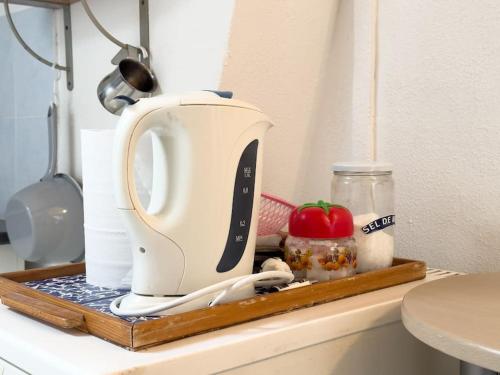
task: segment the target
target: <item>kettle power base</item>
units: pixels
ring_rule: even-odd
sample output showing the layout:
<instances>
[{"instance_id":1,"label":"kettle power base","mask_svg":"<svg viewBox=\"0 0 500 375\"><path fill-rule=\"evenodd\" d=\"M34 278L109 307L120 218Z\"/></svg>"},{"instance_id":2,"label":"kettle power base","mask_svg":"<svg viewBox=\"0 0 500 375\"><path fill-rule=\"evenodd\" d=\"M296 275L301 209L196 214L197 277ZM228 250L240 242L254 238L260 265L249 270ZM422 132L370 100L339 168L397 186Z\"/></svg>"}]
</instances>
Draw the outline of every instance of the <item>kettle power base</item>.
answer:
<instances>
[{"instance_id":1,"label":"kettle power base","mask_svg":"<svg viewBox=\"0 0 500 375\"><path fill-rule=\"evenodd\" d=\"M228 327L234 325L332 301L425 278L427 265L421 261L394 258L393 267L361 274L346 278L318 283L312 285L220 305L162 317L118 317L109 312L109 303L116 297L126 294L129 290L117 290L95 287L85 283L85 264L81 263L9 273L0 275L0 296L2 303L17 311L49 324L65 329L77 329L132 350L138 350L195 335Z\"/></svg>"}]
</instances>

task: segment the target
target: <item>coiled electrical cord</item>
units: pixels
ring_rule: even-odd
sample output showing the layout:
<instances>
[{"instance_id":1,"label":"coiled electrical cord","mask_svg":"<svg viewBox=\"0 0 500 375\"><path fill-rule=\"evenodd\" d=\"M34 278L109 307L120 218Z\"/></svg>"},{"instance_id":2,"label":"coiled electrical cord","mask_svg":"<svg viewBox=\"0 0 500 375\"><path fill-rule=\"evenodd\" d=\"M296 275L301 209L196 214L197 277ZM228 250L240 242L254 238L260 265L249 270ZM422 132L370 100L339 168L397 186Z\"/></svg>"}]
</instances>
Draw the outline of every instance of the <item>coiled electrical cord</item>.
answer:
<instances>
[{"instance_id":1,"label":"coiled electrical cord","mask_svg":"<svg viewBox=\"0 0 500 375\"><path fill-rule=\"evenodd\" d=\"M214 306L222 301L223 298L227 300L232 293L245 286L252 284L255 286L269 286L290 283L294 278L293 274L288 271L266 271L260 273L232 278L203 288L174 300L160 303L154 306L132 310L125 310L120 308L120 303L127 295L121 296L112 301L110 305L110 309L113 314L124 317L142 316L151 315L179 306L204 296L212 294L218 291L222 291L210 302L209 306Z\"/></svg>"}]
</instances>

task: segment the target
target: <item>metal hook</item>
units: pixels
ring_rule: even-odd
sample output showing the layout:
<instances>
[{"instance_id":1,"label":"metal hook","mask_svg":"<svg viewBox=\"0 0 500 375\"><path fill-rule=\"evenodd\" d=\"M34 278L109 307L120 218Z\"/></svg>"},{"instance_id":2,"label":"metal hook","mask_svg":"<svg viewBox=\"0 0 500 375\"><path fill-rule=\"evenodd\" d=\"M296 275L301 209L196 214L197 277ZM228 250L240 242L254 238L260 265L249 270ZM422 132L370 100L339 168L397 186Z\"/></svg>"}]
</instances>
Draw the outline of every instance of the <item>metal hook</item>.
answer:
<instances>
[{"instance_id":1,"label":"metal hook","mask_svg":"<svg viewBox=\"0 0 500 375\"><path fill-rule=\"evenodd\" d=\"M120 50L112 60L112 64L117 65L123 59L129 57L140 61L144 63L149 67L149 55L148 51L149 45L149 37L148 6L147 1L142 0L140 4L141 5L140 9L141 43L147 45L137 47L124 43L119 40L106 30L97 19L88 4L87 0L81 0L82 5L87 15L91 21L99 31L104 36L113 43L120 47Z\"/></svg>"},{"instance_id":2,"label":"metal hook","mask_svg":"<svg viewBox=\"0 0 500 375\"><path fill-rule=\"evenodd\" d=\"M11 30L18 41L25 50L36 59L46 65L54 68L60 70L67 71L71 70L68 67L59 65L44 58L39 55L27 45L27 43L23 40L16 27L14 23L10 12L9 5L9 0L4 0L4 8L7 20L9 24Z\"/></svg>"},{"instance_id":3,"label":"metal hook","mask_svg":"<svg viewBox=\"0 0 500 375\"><path fill-rule=\"evenodd\" d=\"M108 32L101 24L97 19L91 10L86 0L81 0L82 5L86 13L90 19L91 21L95 26L108 40L122 48L126 48L126 44L120 41Z\"/></svg>"}]
</instances>

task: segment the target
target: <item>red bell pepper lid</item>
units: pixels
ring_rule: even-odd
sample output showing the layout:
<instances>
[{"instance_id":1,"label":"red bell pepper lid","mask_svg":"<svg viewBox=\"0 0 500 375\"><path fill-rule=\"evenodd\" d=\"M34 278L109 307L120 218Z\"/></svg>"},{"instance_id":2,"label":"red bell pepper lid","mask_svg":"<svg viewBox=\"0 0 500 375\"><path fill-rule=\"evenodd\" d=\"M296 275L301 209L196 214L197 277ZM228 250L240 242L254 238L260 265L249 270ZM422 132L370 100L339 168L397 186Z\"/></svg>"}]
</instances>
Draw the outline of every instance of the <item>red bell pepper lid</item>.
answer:
<instances>
[{"instance_id":1,"label":"red bell pepper lid","mask_svg":"<svg viewBox=\"0 0 500 375\"><path fill-rule=\"evenodd\" d=\"M351 212L345 207L320 200L316 203L307 203L296 208L291 214L289 220L289 234L296 237L317 238L334 238L351 237L354 231L353 224L353 218Z\"/></svg>"}]
</instances>

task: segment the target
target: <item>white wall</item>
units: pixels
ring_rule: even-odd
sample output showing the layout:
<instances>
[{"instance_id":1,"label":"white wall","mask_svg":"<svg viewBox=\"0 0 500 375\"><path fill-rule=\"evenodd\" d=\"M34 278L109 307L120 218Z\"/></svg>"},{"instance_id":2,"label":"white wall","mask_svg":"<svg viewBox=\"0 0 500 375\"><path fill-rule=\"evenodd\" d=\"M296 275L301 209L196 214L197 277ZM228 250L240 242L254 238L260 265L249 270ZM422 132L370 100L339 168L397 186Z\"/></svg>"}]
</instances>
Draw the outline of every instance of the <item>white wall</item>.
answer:
<instances>
[{"instance_id":1,"label":"white wall","mask_svg":"<svg viewBox=\"0 0 500 375\"><path fill-rule=\"evenodd\" d=\"M313 8L308 1L282 1L278 7L275 2L259 1L237 1L233 18L229 51L221 85L225 89L232 89L239 98L252 102L269 115L276 125L268 134L265 145L265 156L263 190L297 202L329 194L328 180L329 176L328 166L324 167L325 158L313 166L310 160L315 154L316 140L325 136L320 129L327 131L332 145L340 145L339 149L333 146L337 154L348 154L350 141L340 142L334 139L345 131L349 132L350 122L337 120L350 118L350 113L335 113L332 109L337 99L342 100L335 92L330 99L323 95L324 90L330 93L333 86L326 86L326 78L331 82L342 82L344 72L349 77L351 57L341 54L338 64L332 65L332 55L351 46L338 39L335 29L337 1L317 0ZM312 179L320 179L324 185L314 183ZM326 164L330 163L331 157L326 157ZM340 126L330 126L334 123Z\"/></svg>"},{"instance_id":2,"label":"white wall","mask_svg":"<svg viewBox=\"0 0 500 375\"><path fill-rule=\"evenodd\" d=\"M234 0L222 0L214 2L199 0L150 0L150 35L152 63L161 88L165 92L174 92L199 89L214 89L218 87L226 51ZM61 150L61 168L71 171L77 178L81 177L79 129L92 128L113 128L118 118L110 114L100 105L96 93L97 85L104 76L113 70L110 60L118 52L119 48L104 38L90 22L79 2L71 6L73 34L74 72L74 90L67 95L66 90L62 88L62 100L69 100L68 106L69 112L61 117L63 123L68 124L67 132L62 129L61 142L69 147ZM139 8L137 0L120 0L119 4L113 0L90 0L89 5L100 22L116 37L123 42L135 45L139 45L139 23L138 18Z\"/></svg>"},{"instance_id":3,"label":"white wall","mask_svg":"<svg viewBox=\"0 0 500 375\"><path fill-rule=\"evenodd\" d=\"M500 168L495 167L500 157L499 97L500 77L500 41L496 37L500 31L500 2L487 0L480 2L385 0L380 2L380 38L378 108L378 144L380 158L394 163L397 188L397 255L423 259L433 266L469 271L498 269L500 264L499 239L500 214L496 192L500 183ZM370 138L369 127L369 0L317 0L312 8L308 2L292 1L270 2L265 0L205 2L201 0L151 1L152 61L165 92L199 88L232 89L239 98L256 103L278 124L270 132L266 142L264 189L296 202L330 197L330 164L336 161L368 158ZM112 67L108 62L117 49L98 34L83 13L81 5L75 3L72 7L75 49L75 90L70 95L70 149L67 167L80 176L78 129L114 126L116 119L101 108L95 95L96 84ZM118 37L135 44L138 40L136 0L121 1L118 8L112 0L92 1L91 5L102 22Z\"/></svg>"},{"instance_id":4,"label":"white wall","mask_svg":"<svg viewBox=\"0 0 500 375\"><path fill-rule=\"evenodd\" d=\"M228 56L222 79L222 88L232 88L240 97L256 104L275 121L276 127L270 131L266 142L264 183L263 190L279 195L296 203L313 200L330 199L331 164L337 161L369 158L371 139L369 118L370 78L370 0L344 1L317 0L312 8L308 2L284 1L277 8L276 3L263 0L250 2L241 0L236 2Z\"/></svg>"},{"instance_id":5,"label":"white wall","mask_svg":"<svg viewBox=\"0 0 500 375\"><path fill-rule=\"evenodd\" d=\"M168 1L150 0L151 49L154 67L164 92L173 92L193 89L216 88L233 90L238 98L254 103L268 113L278 126L270 132L266 147L264 189L297 202L318 197L329 198L331 151L341 159L349 158L352 143L342 137L350 133L351 101L337 86L350 84L352 76L352 6L344 6L340 11L348 21L336 25L337 1L318 0L314 8L304 2L284 1L279 6L269 1L237 1L233 14L233 0L207 2L200 0ZM96 95L97 84L113 67L109 62L118 49L100 35L87 18L80 3L72 5L75 87L72 93L61 95L61 101L68 100L69 113L62 116L62 123L69 123L69 130L66 134L61 130L61 144L69 147L61 150L61 168L73 172L78 179L81 175L79 140L79 130L86 128L112 128L118 119L101 108ZM97 1L90 0L90 4L97 17L115 36L132 44L138 43L137 0L124 0L118 8L112 0ZM350 107L343 112L330 110L338 101ZM326 155L321 148L312 149L309 145L315 142L323 142L327 151ZM335 31L336 26L348 33L349 37Z\"/></svg>"},{"instance_id":6,"label":"white wall","mask_svg":"<svg viewBox=\"0 0 500 375\"><path fill-rule=\"evenodd\" d=\"M397 187L397 255L426 260L430 265L465 271L498 270L500 265L500 201L497 196L500 184L500 122L500 39L500 4L497 0L480 2L385 0L380 2L380 32L378 110L378 137L379 159L393 162ZM264 189L296 202L329 197L330 166L333 162L349 159L368 160L370 154L369 101L370 77L370 0L349 1L339 1L336 18L336 2L317 1L312 8L303 2L281 1L280 6L266 1L237 1L231 33L230 47L222 82L224 88L231 88L243 98L259 104L279 125L270 132L266 146Z\"/></svg>"},{"instance_id":7,"label":"white wall","mask_svg":"<svg viewBox=\"0 0 500 375\"><path fill-rule=\"evenodd\" d=\"M380 5L380 63L379 112L381 157L394 162L397 187L398 240L397 248L400 255L425 259L432 265L467 271L491 271L500 269L500 41L500 3L496 1L469 2L465 1L419 1L383 0Z\"/></svg>"}]
</instances>

